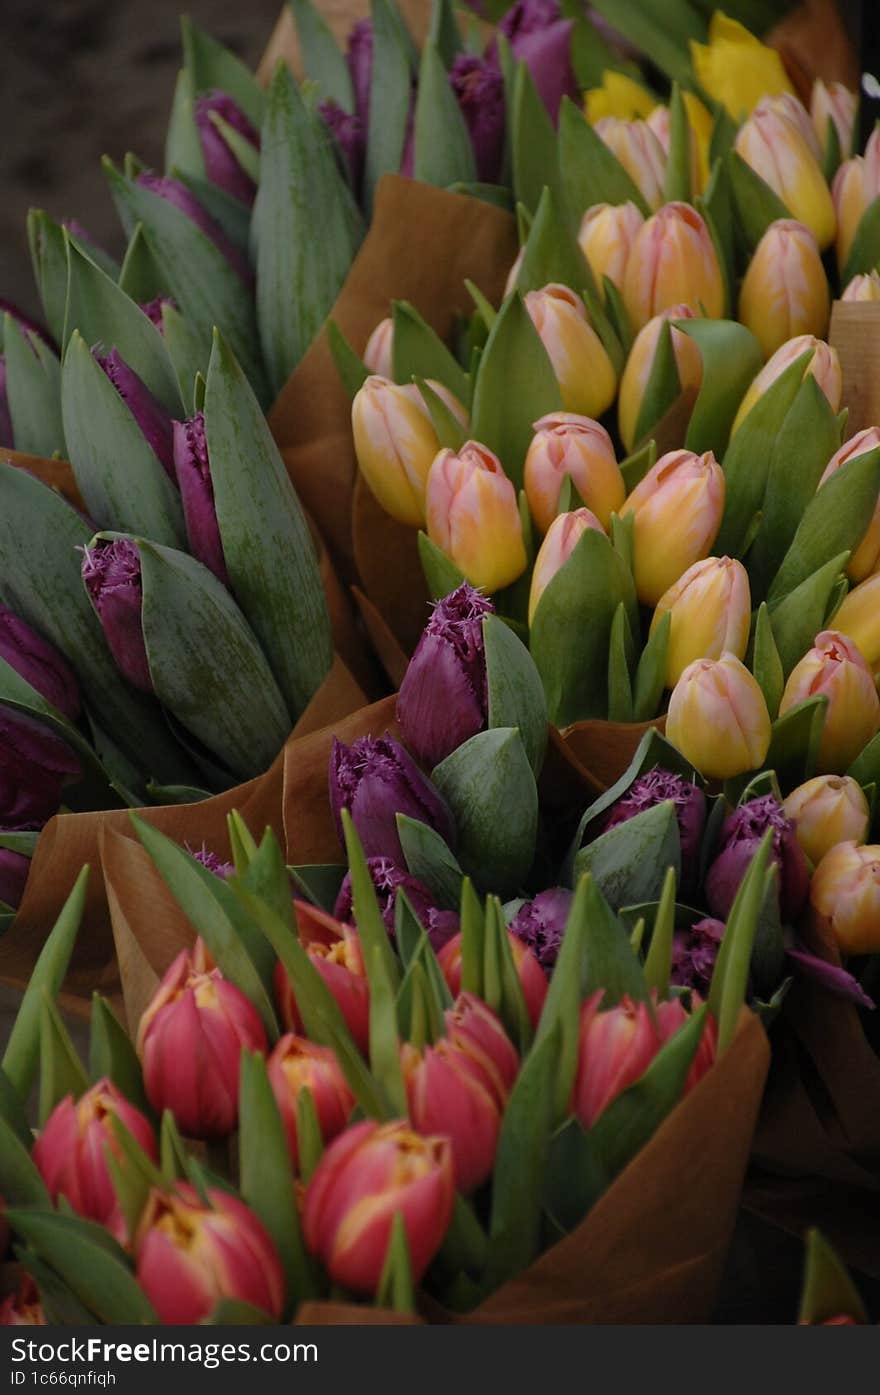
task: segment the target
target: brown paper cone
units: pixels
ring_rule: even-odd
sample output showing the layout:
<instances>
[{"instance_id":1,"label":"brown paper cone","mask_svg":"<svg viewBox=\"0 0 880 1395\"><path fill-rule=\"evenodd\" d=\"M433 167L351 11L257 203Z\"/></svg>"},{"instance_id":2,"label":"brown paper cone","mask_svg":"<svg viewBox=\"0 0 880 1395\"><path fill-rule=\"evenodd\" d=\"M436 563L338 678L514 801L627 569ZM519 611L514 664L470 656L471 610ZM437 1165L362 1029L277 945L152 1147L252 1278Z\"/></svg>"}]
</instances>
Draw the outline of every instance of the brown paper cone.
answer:
<instances>
[{"instance_id":1,"label":"brown paper cone","mask_svg":"<svg viewBox=\"0 0 880 1395\"><path fill-rule=\"evenodd\" d=\"M424 1320L417 1315L396 1312L388 1309L372 1308L362 1305L337 1302L308 1302L301 1305L296 1314L295 1325L302 1326L347 1325L424 1325Z\"/></svg>"},{"instance_id":2,"label":"brown paper cone","mask_svg":"<svg viewBox=\"0 0 880 1395\"><path fill-rule=\"evenodd\" d=\"M409 656L398 641L376 606L358 587L352 586L352 593L368 636L390 682L395 691L399 689L408 666Z\"/></svg>"},{"instance_id":3,"label":"brown paper cone","mask_svg":"<svg viewBox=\"0 0 880 1395\"><path fill-rule=\"evenodd\" d=\"M665 729L665 715L643 723L616 723L598 720L589 720L576 723L562 730L561 738L578 767L601 792L609 788L621 777L630 764L645 733L653 727L662 733Z\"/></svg>"},{"instance_id":4,"label":"brown paper cone","mask_svg":"<svg viewBox=\"0 0 880 1395\"><path fill-rule=\"evenodd\" d=\"M842 400L848 408L847 435L880 423L880 303L835 301L832 309L829 342L839 355L842 375Z\"/></svg>"},{"instance_id":5,"label":"brown paper cone","mask_svg":"<svg viewBox=\"0 0 880 1395\"><path fill-rule=\"evenodd\" d=\"M860 78L858 57L846 32L838 5L832 0L802 0L801 4L789 12L771 31L764 41L780 52L791 80L803 102L809 106L813 80L841 81L854 92L858 90Z\"/></svg>"},{"instance_id":6,"label":"brown paper cone","mask_svg":"<svg viewBox=\"0 0 880 1395\"><path fill-rule=\"evenodd\" d=\"M406 653L411 654L417 644L429 614L429 594L418 552L418 530L396 522L379 504L362 475L358 471L354 484L351 525L355 563L363 591L376 607L400 647Z\"/></svg>"},{"instance_id":7,"label":"brown paper cone","mask_svg":"<svg viewBox=\"0 0 880 1395\"><path fill-rule=\"evenodd\" d=\"M3 450L2 459L6 462L28 471L59 492L71 503L85 513L85 506L79 493L70 464L66 461L34 456L12 450Z\"/></svg>"}]
</instances>

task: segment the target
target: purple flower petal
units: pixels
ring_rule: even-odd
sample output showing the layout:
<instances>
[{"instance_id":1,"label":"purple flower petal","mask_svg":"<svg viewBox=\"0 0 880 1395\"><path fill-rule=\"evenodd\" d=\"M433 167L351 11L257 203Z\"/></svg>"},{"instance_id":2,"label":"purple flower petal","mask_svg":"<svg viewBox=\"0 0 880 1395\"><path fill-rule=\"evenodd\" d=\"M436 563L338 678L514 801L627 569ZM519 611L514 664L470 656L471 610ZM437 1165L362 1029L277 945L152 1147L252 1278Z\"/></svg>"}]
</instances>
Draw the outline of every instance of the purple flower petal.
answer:
<instances>
[{"instance_id":1,"label":"purple flower petal","mask_svg":"<svg viewBox=\"0 0 880 1395\"><path fill-rule=\"evenodd\" d=\"M873 1009L877 1006L851 973L839 966L834 965L803 949L794 950L788 949L787 954L800 970L830 992L867 1009Z\"/></svg>"},{"instance_id":2,"label":"purple flower petal","mask_svg":"<svg viewBox=\"0 0 880 1395\"><path fill-rule=\"evenodd\" d=\"M140 378L129 366L114 347L107 355L93 351L94 357L128 407L138 426L157 458L171 479L175 481L171 418Z\"/></svg>"},{"instance_id":3,"label":"purple flower petal","mask_svg":"<svg viewBox=\"0 0 880 1395\"><path fill-rule=\"evenodd\" d=\"M214 113L245 138L258 151L260 147L259 133L236 102L226 93L216 90L199 97L195 107L195 120L208 179L232 197L248 205L252 204L256 191L256 184L249 174L244 170L212 118Z\"/></svg>"},{"instance_id":4,"label":"purple flower petal","mask_svg":"<svg viewBox=\"0 0 880 1395\"><path fill-rule=\"evenodd\" d=\"M226 258L229 263L247 285L252 285L254 278L253 271L247 258L225 233L220 225L207 211L187 187L180 181L170 177L144 172L137 176L136 183L155 195L164 199L186 215Z\"/></svg>"},{"instance_id":5,"label":"purple flower petal","mask_svg":"<svg viewBox=\"0 0 880 1395\"><path fill-rule=\"evenodd\" d=\"M188 539L193 555L213 572L224 585L230 585L217 518L204 424L204 415L200 412L186 422L173 422L173 457L177 480L180 490Z\"/></svg>"},{"instance_id":6,"label":"purple flower petal","mask_svg":"<svg viewBox=\"0 0 880 1395\"><path fill-rule=\"evenodd\" d=\"M556 962L562 943L574 894L566 888L554 887L540 893L530 902L526 902L519 910L509 926L510 931L532 950L545 972L550 974Z\"/></svg>"},{"instance_id":7,"label":"purple flower petal","mask_svg":"<svg viewBox=\"0 0 880 1395\"><path fill-rule=\"evenodd\" d=\"M80 696L76 678L65 658L22 619L0 603L0 657L5 661L55 708L73 721L77 719L80 709Z\"/></svg>"},{"instance_id":8,"label":"purple flower petal","mask_svg":"<svg viewBox=\"0 0 880 1395\"><path fill-rule=\"evenodd\" d=\"M39 827L59 809L64 785L81 776L81 763L66 742L45 724L19 711L0 705L0 826L9 829Z\"/></svg>"},{"instance_id":9,"label":"purple flower petal","mask_svg":"<svg viewBox=\"0 0 880 1395\"><path fill-rule=\"evenodd\" d=\"M340 840L344 842L341 817L343 807L349 810L367 857L386 857L399 866L405 862L396 823L396 814L401 813L432 826L451 847L454 836L454 826L450 810L435 788L400 744L391 739L365 737L347 747L334 738L330 762L330 790L331 804Z\"/></svg>"},{"instance_id":10,"label":"purple flower petal","mask_svg":"<svg viewBox=\"0 0 880 1395\"><path fill-rule=\"evenodd\" d=\"M472 55L458 54L450 71L450 80L471 138L477 169L479 181L493 183L499 179L504 146L506 117L503 76L496 60Z\"/></svg>"},{"instance_id":11,"label":"purple flower petal","mask_svg":"<svg viewBox=\"0 0 880 1395\"><path fill-rule=\"evenodd\" d=\"M98 543L94 548L84 550L82 573L86 588L102 626L108 646L121 673L134 686L144 692L154 693L142 628L142 587L140 557L136 546L130 540L122 538Z\"/></svg>"}]
</instances>

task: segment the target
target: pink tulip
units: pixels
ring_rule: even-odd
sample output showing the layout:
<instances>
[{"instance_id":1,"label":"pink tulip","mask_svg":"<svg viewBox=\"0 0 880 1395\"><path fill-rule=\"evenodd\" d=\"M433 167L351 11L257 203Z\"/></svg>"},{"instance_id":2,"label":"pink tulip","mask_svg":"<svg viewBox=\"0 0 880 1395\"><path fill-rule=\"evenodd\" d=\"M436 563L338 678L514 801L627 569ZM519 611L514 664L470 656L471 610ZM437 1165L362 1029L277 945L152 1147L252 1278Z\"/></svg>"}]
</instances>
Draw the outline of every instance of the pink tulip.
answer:
<instances>
[{"instance_id":1,"label":"pink tulip","mask_svg":"<svg viewBox=\"0 0 880 1395\"><path fill-rule=\"evenodd\" d=\"M599 989L582 1005L577 1069L571 1108L585 1128L590 1129L610 1103L642 1076L661 1047L661 1038L647 1002L635 1003L627 996L616 1006L600 1011L604 990Z\"/></svg>"},{"instance_id":2,"label":"pink tulip","mask_svg":"<svg viewBox=\"0 0 880 1395\"><path fill-rule=\"evenodd\" d=\"M569 559L584 533L591 530L604 534L602 524L589 508L579 508L572 512L561 514L554 518L537 554L534 565L529 597L528 620L532 625L540 601L547 586Z\"/></svg>"},{"instance_id":3,"label":"pink tulip","mask_svg":"<svg viewBox=\"0 0 880 1395\"><path fill-rule=\"evenodd\" d=\"M535 434L529 447L524 468L524 485L531 511L541 533L546 533L556 515L560 492L566 477L570 477L584 505L596 515L604 529L608 527L612 512L618 512L625 498L625 488L611 439L604 427L591 418L560 412L545 416L534 423Z\"/></svg>"},{"instance_id":4,"label":"pink tulip","mask_svg":"<svg viewBox=\"0 0 880 1395\"><path fill-rule=\"evenodd\" d=\"M646 220L633 202L627 202L619 205L597 204L587 209L583 215L578 234L579 245L590 266L598 288L604 298L603 278L606 277L622 292L629 255L638 233Z\"/></svg>"},{"instance_id":5,"label":"pink tulip","mask_svg":"<svg viewBox=\"0 0 880 1395\"><path fill-rule=\"evenodd\" d=\"M655 210L663 204L666 167L666 156L661 142L646 121L640 119L628 120L614 116L605 116L595 122L595 131L626 171L651 209Z\"/></svg>"},{"instance_id":6,"label":"pink tulip","mask_svg":"<svg viewBox=\"0 0 880 1395\"><path fill-rule=\"evenodd\" d=\"M508 937L532 1025L536 1026L540 1016L547 990L547 980L535 955L518 937L508 930ZM461 991L462 970L461 933L451 938L443 947L438 956L440 967L451 993L457 997Z\"/></svg>"},{"instance_id":7,"label":"pink tulip","mask_svg":"<svg viewBox=\"0 0 880 1395\"><path fill-rule=\"evenodd\" d=\"M880 194L880 133L875 129L868 141L863 156L856 156L843 162L837 171L831 187L832 198L837 220L836 252L839 271L843 271L863 215Z\"/></svg>"},{"instance_id":8,"label":"pink tulip","mask_svg":"<svg viewBox=\"0 0 880 1395\"><path fill-rule=\"evenodd\" d=\"M779 709L780 717L801 702L818 695L826 695L828 702L818 755L817 768L820 773L843 773L880 728L880 703L871 672L861 652L852 640L840 632L829 630L817 635L813 647L792 670L786 683Z\"/></svg>"},{"instance_id":9,"label":"pink tulip","mask_svg":"<svg viewBox=\"0 0 880 1395\"><path fill-rule=\"evenodd\" d=\"M475 995L467 992L458 992L453 1007L444 1013L444 1028L449 1045L468 1061L472 1069L501 1106L505 1101L519 1070L519 1056L497 1014Z\"/></svg>"},{"instance_id":10,"label":"pink tulip","mask_svg":"<svg viewBox=\"0 0 880 1395\"><path fill-rule=\"evenodd\" d=\"M636 236L628 259L623 292L625 304L634 328L639 329L667 307L683 303L711 318L720 318L724 309L724 282L720 264L709 229L699 212L689 204L674 202L665 205L646 222Z\"/></svg>"},{"instance_id":11,"label":"pink tulip","mask_svg":"<svg viewBox=\"0 0 880 1395\"><path fill-rule=\"evenodd\" d=\"M857 108L857 95L840 82L826 83L818 78L813 84L810 105L810 113L817 140L823 151L827 148L829 118L833 123L836 131L840 155L845 158L852 148L855 119Z\"/></svg>"},{"instance_id":12,"label":"pink tulip","mask_svg":"<svg viewBox=\"0 0 880 1395\"><path fill-rule=\"evenodd\" d=\"M301 901L295 901L299 938L311 961L336 1001L355 1043L365 1055L369 1049L369 992L360 940L353 926L342 924L326 913ZM279 961L275 973L275 993L283 1023L291 1032L302 1031L302 1023L293 990L283 965Z\"/></svg>"},{"instance_id":13,"label":"pink tulip","mask_svg":"<svg viewBox=\"0 0 880 1395\"><path fill-rule=\"evenodd\" d=\"M735 433L756 403L789 366L810 351L812 355L804 372L813 376L827 398L832 409L836 413L840 408L842 389L842 376L839 358L836 350L824 341L808 333L796 336L780 346L753 380L741 402L731 430L731 436Z\"/></svg>"},{"instance_id":14,"label":"pink tulip","mask_svg":"<svg viewBox=\"0 0 880 1395\"><path fill-rule=\"evenodd\" d=\"M346 1125L355 1101L333 1050L288 1032L280 1039L270 1055L267 1065L268 1077L286 1130L293 1166L299 1168L299 1153L297 1127L297 1105L300 1092L307 1087L313 1100L322 1138L325 1143L336 1137Z\"/></svg>"},{"instance_id":15,"label":"pink tulip","mask_svg":"<svg viewBox=\"0 0 880 1395\"><path fill-rule=\"evenodd\" d=\"M559 385L563 408L567 412L597 419L613 402L617 389L617 376L609 355L588 316L583 298L565 285L551 282L540 289L528 291L524 298L525 306L546 351Z\"/></svg>"},{"instance_id":16,"label":"pink tulip","mask_svg":"<svg viewBox=\"0 0 880 1395\"><path fill-rule=\"evenodd\" d=\"M664 322L696 318L698 313L687 304L679 303L665 309L648 321L637 334L622 374L618 404L618 425L624 448L629 452L635 445L640 413L655 364ZM702 356L694 338L671 323L669 330L677 374L681 391L698 390L702 381ZM656 424L652 422L648 424L648 430Z\"/></svg>"},{"instance_id":17,"label":"pink tulip","mask_svg":"<svg viewBox=\"0 0 880 1395\"><path fill-rule=\"evenodd\" d=\"M880 562L880 500L878 500L865 535L851 554L847 567L848 576L856 583L864 580L876 571ZM819 482L820 488L834 472L849 461L880 447L880 427L868 427L856 433L842 445L830 460Z\"/></svg>"},{"instance_id":18,"label":"pink tulip","mask_svg":"<svg viewBox=\"0 0 880 1395\"><path fill-rule=\"evenodd\" d=\"M450 449L441 450L434 459L427 478L426 509L428 536L455 564L471 584L491 592L502 588L517 579L525 569L527 562L515 489L496 455L478 442L468 441L456 452Z\"/></svg>"},{"instance_id":19,"label":"pink tulip","mask_svg":"<svg viewBox=\"0 0 880 1395\"><path fill-rule=\"evenodd\" d=\"M717 1024L711 1014L707 1014L699 1043L685 1082L683 1094L687 1094L713 1066L717 1056L718 1034ZM679 997L655 1005L657 1023L662 1045L686 1025L690 1015L685 1009ZM700 1006L699 994L691 993L692 1009Z\"/></svg>"}]
</instances>

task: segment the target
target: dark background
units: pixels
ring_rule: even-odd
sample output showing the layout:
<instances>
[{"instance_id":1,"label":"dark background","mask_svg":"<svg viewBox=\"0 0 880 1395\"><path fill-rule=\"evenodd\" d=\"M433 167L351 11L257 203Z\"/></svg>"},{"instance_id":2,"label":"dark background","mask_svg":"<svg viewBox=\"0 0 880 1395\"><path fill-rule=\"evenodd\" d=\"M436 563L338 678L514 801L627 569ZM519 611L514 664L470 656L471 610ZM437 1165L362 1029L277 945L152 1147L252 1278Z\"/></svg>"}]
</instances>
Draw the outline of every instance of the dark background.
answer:
<instances>
[{"instance_id":1,"label":"dark background","mask_svg":"<svg viewBox=\"0 0 880 1395\"><path fill-rule=\"evenodd\" d=\"M161 167L165 128L180 60L179 15L183 11L255 68L281 10L282 0L151 0L0 0L0 293L33 312L38 309L25 236L25 217L30 206L45 208L53 217L76 217L107 250L117 255L122 249L120 231L99 164L105 152L118 161L130 148L148 164Z\"/></svg>"}]
</instances>

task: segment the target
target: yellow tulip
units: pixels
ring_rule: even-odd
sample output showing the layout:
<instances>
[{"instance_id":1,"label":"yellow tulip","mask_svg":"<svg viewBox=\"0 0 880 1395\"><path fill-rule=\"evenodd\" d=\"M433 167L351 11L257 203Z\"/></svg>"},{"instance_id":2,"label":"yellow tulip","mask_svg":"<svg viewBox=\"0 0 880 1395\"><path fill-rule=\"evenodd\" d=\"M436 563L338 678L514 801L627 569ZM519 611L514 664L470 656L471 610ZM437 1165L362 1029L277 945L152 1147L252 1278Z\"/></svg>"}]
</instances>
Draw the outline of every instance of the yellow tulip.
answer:
<instances>
[{"instance_id":1,"label":"yellow tulip","mask_svg":"<svg viewBox=\"0 0 880 1395\"><path fill-rule=\"evenodd\" d=\"M871 954L880 950L880 845L858 845L853 841L844 841L830 849L822 859L811 878L810 902L813 909L826 920L842 954Z\"/></svg>"},{"instance_id":2,"label":"yellow tulip","mask_svg":"<svg viewBox=\"0 0 880 1395\"><path fill-rule=\"evenodd\" d=\"M732 428L731 435L737 431L754 405L789 365L812 349L812 356L804 373L813 374L835 413L839 411L842 391L842 377L839 358L835 349L822 340L804 333L791 339L777 349L750 385L738 409Z\"/></svg>"},{"instance_id":3,"label":"yellow tulip","mask_svg":"<svg viewBox=\"0 0 880 1395\"><path fill-rule=\"evenodd\" d=\"M648 321L636 336L622 374L618 402L618 427L625 450L630 451L636 443L636 432L640 411L653 369L662 327L665 321L696 318L695 312L689 305L679 304L670 307ZM695 340L678 328L670 326L671 343L682 390L699 389L702 379L702 358Z\"/></svg>"},{"instance_id":4,"label":"yellow tulip","mask_svg":"<svg viewBox=\"0 0 880 1395\"><path fill-rule=\"evenodd\" d=\"M532 624L540 600L548 584L568 560L584 532L590 529L605 533L599 520L588 508L580 508L572 512L560 514L553 520L535 559L529 598L528 623Z\"/></svg>"},{"instance_id":5,"label":"yellow tulip","mask_svg":"<svg viewBox=\"0 0 880 1395\"><path fill-rule=\"evenodd\" d=\"M653 317L670 306L685 303L698 312L703 311L709 318L720 318L724 309L724 282L718 258L709 230L699 212L687 203L673 202L664 206L646 222L637 235L628 260L624 283L624 301L633 327L638 330Z\"/></svg>"},{"instance_id":6,"label":"yellow tulip","mask_svg":"<svg viewBox=\"0 0 880 1395\"><path fill-rule=\"evenodd\" d=\"M599 204L587 209L582 218L578 235L579 244L595 278L599 292L604 297L602 278L606 275L622 293L626 266L633 243L644 222L643 216L634 203L627 202L621 205Z\"/></svg>"},{"instance_id":7,"label":"yellow tulip","mask_svg":"<svg viewBox=\"0 0 880 1395\"><path fill-rule=\"evenodd\" d=\"M659 459L625 502L620 516L634 515L634 575L638 597L643 604L655 606L664 594L693 563L707 557L720 525L724 505L725 487L724 475L711 450L700 456L683 449L668 453Z\"/></svg>"},{"instance_id":8,"label":"yellow tulip","mask_svg":"<svg viewBox=\"0 0 880 1395\"><path fill-rule=\"evenodd\" d=\"M790 93L785 93L774 96L765 96L761 101L757 110L773 112L792 123L797 129L816 161L821 165L822 157L822 145L810 115L800 98Z\"/></svg>"},{"instance_id":9,"label":"yellow tulip","mask_svg":"<svg viewBox=\"0 0 880 1395\"><path fill-rule=\"evenodd\" d=\"M847 568L847 575L855 582L863 581L877 570L880 562L880 500L878 500L866 532L852 553ZM849 461L880 447L880 427L870 427L856 433L841 446L829 462L819 482L820 488L838 469Z\"/></svg>"},{"instance_id":10,"label":"yellow tulip","mask_svg":"<svg viewBox=\"0 0 880 1395\"><path fill-rule=\"evenodd\" d=\"M566 476L570 477L583 503L596 514L604 528L608 527L612 512L618 512L625 498L625 487L610 436L601 424L589 418L568 413L556 413L545 416L533 424L535 432L525 460L524 485L532 515L540 532L547 533L555 517L560 494Z\"/></svg>"},{"instance_id":11,"label":"yellow tulip","mask_svg":"<svg viewBox=\"0 0 880 1395\"><path fill-rule=\"evenodd\" d=\"M751 602L748 575L741 562L727 557L709 557L695 563L659 598L651 624L652 633L667 613L671 617L665 686L672 689L687 666L699 659L718 659L726 651L740 659L744 657L748 642L751 613Z\"/></svg>"},{"instance_id":12,"label":"yellow tulip","mask_svg":"<svg viewBox=\"0 0 880 1395\"><path fill-rule=\"evenodd\" d=\"M595 130L629 175L651 209L656 210L663 203L666 166L666 159L660 142L644 120L626 121L616 117L602 117L596 124Z\"/></svg>"},{"instance_id":13,"label":"yellow tulip","mask_svg":"<svg viewBox=\"0 0 880 1395\"><path fill-rule=\"evenodd\" d=\"M817 767L821 773L839 773L845 770L880 728L880 703L871 673L865 658L851 638L837 630L827 630L816 636L814 646L793 669L786 683L779 711L780 718L793 707L813 696L826 695L828 704L819 747Z\"/></svg>"},{"instance_id":14,"label":"yellow tulip","mask_svg":"<svg viewBox=\"0 0 880 1395\"><path fill-rule=\"evenodd\" d=\"M352 430L358 464L370 488L383 508L396 520L413 526L420 526L425 521L425 486L429 470L439 447L439 439L424 405L405 388L377 375L370 375L355 396L352 406Z\"/></svg>"},{"instance_id":15,"label":"yellow tulip","mask_svg":"<svg viewBox=\"0 0 880 1395\"><path fill-rule=\"evenodd\" d=\"M734 654L725 653L718 659L698 659L683 672L671 694L666 725L666 738L707 778L725 780L758 768L763 764L770 744L771 722L761 689L752 675Z\"/></svg>"},{"instance_id":16,"label":"yellow tulip","mask_svg":"<svg viewBox=\"0 0 880 1395\"><path fill-rule=\"evenodd\" d=\"M842 301L861 302L875 302L880 301L880 274L875 269L867 273L858 274L852 278L846 287L841 297Z\"/></svg>"},{"instance_id":17,"label":"yellow tulip","mask_svg":"<svg viewBox=\"0 0 880 1395\"><path fill-rule=\"evenodd\" d=\"M837 630L852 640L864 657L871 670L876 673L880 667L880 573L875 573L855 587L846 597L832 619Z\"/></svg>"},{"instance_id":18,"label":"yellow tulip","mask_svg":"<svg viewBox=\"0 0 880 1395\"><path fill-rule=\"evenodd\" d=\"M836 173L832 185L832 198L837 220L836 252L839 270L844 270L858 227L866 210L880 195L880 129L875 128L865 147L864 156L857 156L843 162Z\"/></svg>"},{"instance_id":19,"label":"yellow tulip","mask_svg":"<svg viewBox=\"0 0 880 1395\"><path fill-rule=\"evenodd\" d=\"M807 225L814 234L821 250L829 246L835 238L837 221L832 196L818 162L804 136L794 121L768 104L761 102L739 131L733 148L779 197L793 218Z\"/></svg>"},{"instance_id":20,"label":"yellow tulip","mask_svg":"<svg viewBox=\"0 0 880 1395\"><path fill-rule=\"evenodd\" d=\"M622 73L605 69L602 74L602 86L585 91L583 100L584 112L589 122L594 125L603 117L612 116L628 120L648 116L656 104L656 97L643 85Z\"/></svg>"},{"instance_id":21,"label":"yellow tulip","mask_svg":"<svg viewBox=\"0 0 880 1395\"><path fill-rule=\"evenodd\" d=\"M589 321L582 298L563 284L551 284L525 295L525 305L546 350L559 384L564 410L592 418L598 418L613 402L617 389L617 376L604 346Z\"/></svg>"},{"instance_id":22,"label":"yellow tulip","mask_svg":"<svg viewBox=\"0 0 880 1395\"><path fill-rule=\"evenodd\" d=\"M433 460L427 480L426 507L428 536L456 565L471 584L491 592L510 584L525 571L527 562L515 489L496 456L479 442L467 441L458 452L442 449Z\"/></svg>"},{"instance_id":23,"label":"yellow tulip","mask_svg":"<svg viewBox=\"0 0 880 1395\"><path fill-rule=\"evenodd\" d=\"M794 92L778 52L764 45L744 25L716 10L710 22L708 46L691 41L691 57L697 81L709 96L723 105L734 120L739 121L753 109L763 96Z\"/></svg>"},{"instance_id":24,"label":"yellow tulip","mask_svg":"<svg viewBox=\"0 0 880 1395\"><path fill-rule=\"evenodd\" d=\"M829 120L834 123L841 157L845 158L851 152L858 99L857 95L840 82L832 82L828 84L817 78L812 86L810 112L815 132L823 153L827 150Z\"/></svg>"},{"instance_id":25,"label":"yellow tulip","mask_svg":"<svg viewBox=\"0 0 880 1395\"><path fill-rule=\"evenodd\" d=\"M823 775L814 777L796 788L783 802L783 813L794 822L797 841L815 867L832 847L847 840L862 844L869 833L870 813L867 799L859 783L850 776Z\"/></svg>"},{"instance_id":26,"label":"yellow tulip","mask_svg":"<svg viewBox=\"0 0 880 1395\"><path fill-rule=\"evenodd\" d=\"M806 226L793 220L779 220L770 224L757 246L745 274L740 291L738 317L757 337L765 358L769 358L782 344L799 334L825 335L831 310L828 281L815 238Z\"/></svg>"}]
</instances>

